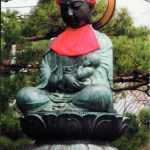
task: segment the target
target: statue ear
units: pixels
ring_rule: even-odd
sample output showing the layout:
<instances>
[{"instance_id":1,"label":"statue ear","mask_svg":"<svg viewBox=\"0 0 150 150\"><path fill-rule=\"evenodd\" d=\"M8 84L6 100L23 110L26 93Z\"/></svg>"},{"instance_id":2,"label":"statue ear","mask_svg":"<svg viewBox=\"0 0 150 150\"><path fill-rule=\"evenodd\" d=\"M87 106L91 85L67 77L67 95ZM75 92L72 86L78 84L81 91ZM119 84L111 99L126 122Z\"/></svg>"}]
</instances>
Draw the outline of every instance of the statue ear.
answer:
<instances>
[{"instance_id":1,"label":"statue ear","mask_svg":"<svg viewBox=\"0 0 150 150\"><path fill-rule=\"evenodd\" d=\"M94 9L94 5L95 4L89 3L89 7L93 15Z\"/></svg>"},{"instance_id":2,"label":"statue ear","mask_svg":"<svg viewBox=\"0 0 150 150\"><path fill-rule=\"evenodd\" d=\"M94 10L94 4L90 3L89 2L89 6L91 10Z\"/></svg>"}]
</instances>

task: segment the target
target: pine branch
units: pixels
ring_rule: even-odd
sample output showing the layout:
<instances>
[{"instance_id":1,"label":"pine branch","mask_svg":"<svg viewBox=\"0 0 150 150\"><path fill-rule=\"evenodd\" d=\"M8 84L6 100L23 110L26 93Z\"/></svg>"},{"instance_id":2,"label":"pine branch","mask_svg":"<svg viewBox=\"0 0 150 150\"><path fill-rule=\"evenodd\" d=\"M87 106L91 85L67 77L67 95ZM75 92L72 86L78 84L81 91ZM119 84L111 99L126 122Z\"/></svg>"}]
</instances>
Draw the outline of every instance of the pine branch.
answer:
<instances>
[{"instance_id":1,"label":"pine branch","mask_svg":"<svg viewBox=\"0 0 150 150\"><path fill-rule=\"evenodd\" d=\"M57 36L59 34L63 32L64 30L63 26L62 28L59 29L59 30L51 32L46 33L46 34L29 37L26 37L22 36L21 38L28 41L32 42L42 40L50 39Z\"/></svg>"},{"instance_id":2,"label":"pine branch","mask_svg":"<svg viewBox=\"0 0 150 150\"><path fill-rule=\"evenodd\" d=\"M128 86L121 88L117 88L112 90L115 92L119 92L129 90L137 90L143 92L144 92L149 96L148 92L150 88L149 87L149 82L143 82L145 83L140 83L136 85ZM144 89L140 89L138 88L144 87L145 86L148 88Z\"/></svg>"},{"instance_id":3,"label":"pine branch","mask_svg":"<svg viewBox=\"0 0 150 150\"><path fill-rule=\"evenodd\" d=\"M34 36L30 37L24 37L22 36L21 38L28 41L33 41L31 42L35 41L44 40L52 38L53 37L49 37L46 33L45 35Z\"/></svg>"},{"instance_id":4,"label":"pine branch","mask_svg":"<svg viewBox=\"0 0 150 150\"><path fill-rule=\"evenodd\" d=\"M145 75L141 74L135 74L133 75L125 75L115 76L113 81L115 82L113 83L127 82L141 82L145 81L148 82L149 80L149 76L150 78L149 74L143 74Z\"/></svg>"}]
</instances>

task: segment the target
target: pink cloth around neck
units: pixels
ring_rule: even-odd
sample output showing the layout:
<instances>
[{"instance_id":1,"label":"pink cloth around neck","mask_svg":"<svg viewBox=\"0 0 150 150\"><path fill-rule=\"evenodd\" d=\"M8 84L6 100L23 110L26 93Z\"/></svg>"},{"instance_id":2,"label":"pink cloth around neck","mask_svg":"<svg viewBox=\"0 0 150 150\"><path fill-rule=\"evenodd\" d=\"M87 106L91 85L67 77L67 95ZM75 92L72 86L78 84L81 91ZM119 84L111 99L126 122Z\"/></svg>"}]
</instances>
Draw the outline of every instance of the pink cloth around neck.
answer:
<instances>
[{"instance_id":1,"label":"pink cloth around neck","mask_svg":"<svg viewBox=\"0 0 150 150\"><path fill-rule=\"evenodd\" d=\"M100 48L100 46L97 39L93 29L91 26L91 25L88 24L80 28L74 29L73 29L69 27L62 33L56 37L50 46L51 49L57 53L64 56L78 56L86 54L96 50Z\"/></svg>"}]
</instances>

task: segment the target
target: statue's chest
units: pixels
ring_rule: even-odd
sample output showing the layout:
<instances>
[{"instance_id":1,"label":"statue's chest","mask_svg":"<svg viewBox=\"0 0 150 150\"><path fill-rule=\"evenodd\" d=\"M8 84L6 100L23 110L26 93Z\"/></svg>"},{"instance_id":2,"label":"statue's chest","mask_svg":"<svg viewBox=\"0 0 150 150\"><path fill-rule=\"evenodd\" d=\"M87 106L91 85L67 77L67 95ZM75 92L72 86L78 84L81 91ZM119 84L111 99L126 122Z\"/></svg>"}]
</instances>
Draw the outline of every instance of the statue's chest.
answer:
<instances>
[{"instance_id":1,"label":"statue's chest","mask_svg":"<svg viewBox=\"0 0 150 150\"><path fill-rule=\"evenodd\" d=\"M72 57L63 56L59 55L54 52L52 53L51 54L51 60L50 65L52 69L52 70L57 67L58 69L57 73L59 74L72 73L76 73L78 68L80 67L78 66L82 66L84 61L88 59L90 59L88 58L94 54L96 53L94 52L92 52L88 54L80 56Z\"/></svg>"},{"instance_id":2,"label":"statue's chest","mask_svg":"<svg viewBox=\"0 0 150 150\"><path fill-rule=\"evenodd\" d=\"M53 53L51 59L51 64L52 68L58 66L61 70L69 72L71 71L72 72L71 70L75 70L81 65L82 65L83 60L84 62L84 56L72 57L62 56L55 53Z\"/></svg>"}]
</instances>

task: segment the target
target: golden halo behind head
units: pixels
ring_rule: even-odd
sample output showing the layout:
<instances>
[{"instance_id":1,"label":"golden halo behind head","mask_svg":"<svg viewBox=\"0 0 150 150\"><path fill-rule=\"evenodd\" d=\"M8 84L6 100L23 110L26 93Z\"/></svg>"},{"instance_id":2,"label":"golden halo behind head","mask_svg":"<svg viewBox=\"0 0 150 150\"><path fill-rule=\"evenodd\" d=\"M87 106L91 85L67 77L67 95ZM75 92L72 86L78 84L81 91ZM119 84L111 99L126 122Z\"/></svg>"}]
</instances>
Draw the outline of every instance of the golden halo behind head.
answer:
<instances>
[{"instance_id":1,"label":"golden halo behind head","mask_svg":"<svg viewBox=\"0 0 150 150\"><path fill-rule=\"evenodd\" d=\"M92 24L95 29L99 29L103 27L104 25L108 23L108 22L111 18L114 12L116 3L116 0L108 0L108 4L107 9L105 13L101 19L96 22Z\"/></svg>"}]
</instances>

